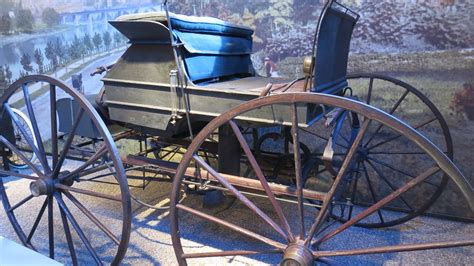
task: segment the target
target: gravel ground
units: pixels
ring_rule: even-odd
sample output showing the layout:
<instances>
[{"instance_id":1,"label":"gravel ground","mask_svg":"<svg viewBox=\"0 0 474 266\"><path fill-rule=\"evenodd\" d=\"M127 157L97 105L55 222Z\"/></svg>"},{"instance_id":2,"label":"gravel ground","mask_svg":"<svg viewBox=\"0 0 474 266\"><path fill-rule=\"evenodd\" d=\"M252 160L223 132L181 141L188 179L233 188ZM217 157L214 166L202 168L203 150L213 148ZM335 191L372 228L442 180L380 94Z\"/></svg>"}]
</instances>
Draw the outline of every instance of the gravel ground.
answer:
<instances>
[{"instance_id":1,"label":"gravel ground","mask_svg":"<svg viewBox=\"0 0 474 266\"><path fill-rule=\"evenodd\" d=\"M425 217L419 217L402 225L386 229L366 229L353 227L321 246L322 250L358 248L444 240L469 239L474 238L474 225ZM147 209L134 204L133 213L132 232L128 251L123 264L128 265L177 265L169 232L170 219L168 211ZM191 215L185 214L180 225L184 249L189 252L196 252L241 249L254 249L263 248L259 243L216 225L210 224ZM474 247L461 248L366 256L340 257L333 259L331 264L340 265L415 265L419 264L444 265L450 264L459 265L472 265L474 254ZM118 234L121 222L120 204L109 201L73 194L113 232ZM271 238L278 239L271 230L242 204L236 202L228 209L220 212L216 215L250 229L258 228L259 232ZM114 253L106 248L111 246L104 234L98 229L68 201L65 201L100 256L109 260ZM211 258L192 260L190 264L203 265L249 265L279 264L279 255L261 255L246 257ZM148 202L157 206L166 205L170 183L152 183L145 189L132 187L131 192ZM28 232L44 200L35 198L17 210L16 215ZM11 202L16 203L27 195L29 182L12 178L3 178ZM67 246L60 217L55 217L56 252L58 261L69 265ZM47 254L47 219L43 218L33 239L33 243L41 253ZM20 242L8 220L4 210L0 210L0 235L18 242ZM79 183L78 187L119 195L119 191L113 185ZM89 264L90 259L75 233L73 233L81 264ZM184 204L196 208L200 208L202 196L192 195L184 199ZM255 200L259 207L268 213L272 207L263 200ZM316 212L309 208L307 212L308 224ZM291 205L283 204L286 214L296 209ZM142 181L134 181L130 185L140 185ZM296 215L289 223L297 223ZM73 167L74 163L68 162L69 166ZM56 208L55 213L60 212Z\"/></svg>"}]
</instances>

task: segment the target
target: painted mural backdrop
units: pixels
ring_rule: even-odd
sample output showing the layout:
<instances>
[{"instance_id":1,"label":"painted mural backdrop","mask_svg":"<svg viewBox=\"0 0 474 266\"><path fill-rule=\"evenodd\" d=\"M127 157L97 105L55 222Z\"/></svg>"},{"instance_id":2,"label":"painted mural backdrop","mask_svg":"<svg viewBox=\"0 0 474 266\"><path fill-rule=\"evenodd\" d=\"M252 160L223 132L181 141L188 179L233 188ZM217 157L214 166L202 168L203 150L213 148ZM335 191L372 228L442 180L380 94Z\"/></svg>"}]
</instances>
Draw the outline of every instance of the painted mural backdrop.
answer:
<instances>
[{"instance_id":1,"label":"painted mural backdrop","mask_svg":"<svg viewBox=\"0 0 474 266\"><path fill-rule=\"evenodd\" d=\"M474 167L472 160L474 152L474 0L339 0L360 14L361 18L354 31L349 64L349 72L375 72L387 74L405 81L419 89L433 101L447 120L453 135L455 162L473 183ZM126 45L123 37L105 22L120 15L147 10L158 10L161 0L57 0L53 9L49 0L0 0L0 92L20 76L35 73L52 73L84 58L95 58L105 51L122 48ZM302 57L310 54L318 16L325 0L170 0L172 11L183 14L216 17L251 27L255 30L253 59L255 67L260 74L265 75L264 61L272 62L273 74L292 78L302 76ZM474 218L474 214L468 211L465 203L457 196L458 192L451 183L431 212ZM413 102L407 109L413 114L402 119L418 119L430 115ZM61 14L85 11L95 15L87 16L83 21L79 16L68 22ZM390 89L385 88L384 95L378 99L379 104L388 104L395 97ZM94 10L110 9L112 7L122 7L122 12L109 12L107 16L97 15ZM433 131L435 138L440 138L439 132Z\"/></svg>"},{"instance_id":2,"label":"painted mural backdrop","mask_svg":"<svg viewBox=\"0 0 474 266\"><path fill-rule=\"evenodd\" d=\"M387 74L407 82L425 93L437 106L448 122L453 137L455 161L469 179L474 183L474 165L472 161L474 154L474 0L401 0L395 1L363 0L340 1L359 13L361 17L354 31L349 66L349 72L375 72ZM210 0L181 0L172 2L173 12L191 15L210 16L248 26L255 30L254 39L254 65L261 75L265 74L264 60L267 56L275 65L277 75L289 77L302 76L302 57L311 53L312 43L318 16L325 1L293 0L236 0L232 1ZM450 183L448 188L430 211L434 213L474 218L473 214L468 210L464 201L456 195L459 191ZM384 101L388 101L391 96L389 92ZM409 107L416 109L416 104Z\"/></svg>"}]
</instances>

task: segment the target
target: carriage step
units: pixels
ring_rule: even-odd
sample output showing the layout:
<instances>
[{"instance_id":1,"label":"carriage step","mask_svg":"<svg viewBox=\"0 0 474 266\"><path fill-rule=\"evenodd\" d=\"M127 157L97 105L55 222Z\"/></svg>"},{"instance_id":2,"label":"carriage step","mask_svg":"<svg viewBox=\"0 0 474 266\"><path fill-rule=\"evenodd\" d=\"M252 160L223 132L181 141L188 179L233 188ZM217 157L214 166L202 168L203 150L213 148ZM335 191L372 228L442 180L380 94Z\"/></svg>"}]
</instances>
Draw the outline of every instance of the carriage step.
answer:
<instances>
[{"instance_id":1,"label":"carriage step","mask_svg":"<svg viewBox=\"0 0 474 266\"><path fill-rule=\"evenodd\" d=\"M155 159L132 155L129 155L121 159L124 163L137 166L153 166L158 168L163 174L174 175L179 164L172 162ZM255 191L264 192L264 189L259 180L221 173L219 174L226 179L231 184L240 188L244 188ZM271 191L276 195L297 197L297 191L295 187L268 182ZM207 171L201 168L199 173L194 167L189 167L185 173L186 178L191 179L200 179L203 181L216 181L218 180ZM326 193L305 189L303 189L303 198L321 201L325 199Z\"/></svg>"}]
</instances>

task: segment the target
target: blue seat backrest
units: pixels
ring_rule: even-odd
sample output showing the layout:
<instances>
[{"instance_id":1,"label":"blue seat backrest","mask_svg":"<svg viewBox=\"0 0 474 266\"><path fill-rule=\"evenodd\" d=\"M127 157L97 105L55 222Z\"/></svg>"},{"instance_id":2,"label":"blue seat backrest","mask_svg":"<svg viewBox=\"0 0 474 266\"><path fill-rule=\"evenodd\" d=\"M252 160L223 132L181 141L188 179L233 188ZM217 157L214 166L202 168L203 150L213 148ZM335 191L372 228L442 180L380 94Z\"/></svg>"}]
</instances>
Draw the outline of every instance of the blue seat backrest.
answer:
<instances>
[{"instance_id":1,"label":"blue seat backrest","mask_svg":"<svg viewBox=\"0 0 474 266\"><path fill-rule=\"evenodd\" d=\"M250 56L252 51L252 38L253 30L232 24L213 18L207 18L191 17L179 15L172 15L171 20L173 32L184 48L182 54L187 74L191 81L197 83L214 79L248 76L254 75L253 67Z\"/></svg>"},{"instance_id":2,"label":"blue seat backrest","mask_svg":"<svg viewBox=\"0 0 474 266\"><path fill-rule=\"evenodd\" d=\"M331 2L331 4L322 15L320 22L316 45L316 59L314 71L314 86L312 89L313 92L321 92L334 94L345 88L348 84L346 79L348 59L351 38L354 27L358 19L358 15L343 7L346 11L342 11L334 5L339 4Z\"/></svg>"}]
</instances>

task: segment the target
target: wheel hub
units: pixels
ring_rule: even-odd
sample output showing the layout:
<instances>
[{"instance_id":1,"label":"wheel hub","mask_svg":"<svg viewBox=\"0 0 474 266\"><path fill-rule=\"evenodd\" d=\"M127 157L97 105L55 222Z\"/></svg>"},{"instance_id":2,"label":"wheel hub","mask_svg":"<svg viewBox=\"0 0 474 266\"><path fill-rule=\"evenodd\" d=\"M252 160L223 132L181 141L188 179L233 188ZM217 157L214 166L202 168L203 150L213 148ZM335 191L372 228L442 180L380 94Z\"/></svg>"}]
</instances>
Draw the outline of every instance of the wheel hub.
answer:
<instances>
[{"instance_id":1,"label":"wheel hub","mask_svg":"<svg viewBox=\"0 0 474 266\"><path fill-rule=\"evenodd\" d=\"M358 162L362 162L366 160L367 160L367 156L369 155L369 150L367 148L363 147L359 147L357 151L356 158L356 159Z\"/></svg>"},{"instance_id":2,"label":"wheel hub","mask_svg":"<svg viewBox=\"0 0 474 266\"><path fill-rule=\"evenodd\" d=\"M290 244L286 249L284 253L283 261L279 264L282 266L300 266L313 265L314 261L312 253L310 249L304 245L303 241L300 240L295 243Z\"/></svg>"},{"instance_id":3,"label":"wheel hub","mask_svg":"<svg viewBox=\"0 0 474 266\"><path fill-rule=\"evenodd\" d=\"M30 184L30 191L33 196L38 197L42 195L50 195L53 193L54 189L54 184L52 180L48 179L40 179L31 183Z\"/></svg>"}]
</instances>

